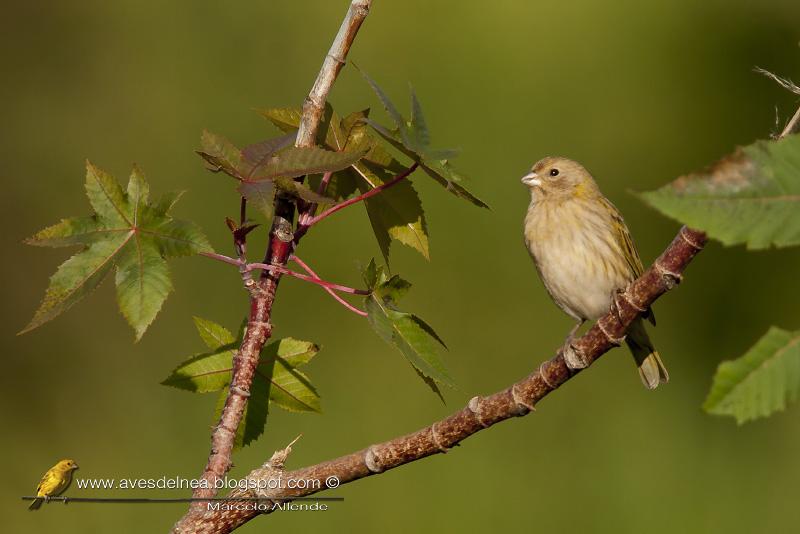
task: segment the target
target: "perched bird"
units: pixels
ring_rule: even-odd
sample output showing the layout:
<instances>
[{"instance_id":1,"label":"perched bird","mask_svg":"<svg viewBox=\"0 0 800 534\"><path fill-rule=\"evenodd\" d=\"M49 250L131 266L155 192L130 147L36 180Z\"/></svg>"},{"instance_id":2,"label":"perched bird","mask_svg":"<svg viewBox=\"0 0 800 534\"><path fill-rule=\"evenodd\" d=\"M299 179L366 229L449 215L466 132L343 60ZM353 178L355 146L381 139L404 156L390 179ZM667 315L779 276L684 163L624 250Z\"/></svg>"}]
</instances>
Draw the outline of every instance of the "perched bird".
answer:
<instances>
[{"instance_id":1,"label":"perched bird","mask_svg":"<svg viewBox=\"0 0 800 534\"><path fill-rule=\"evenodd\" d=\"M50 497L60 495L71 483L74 470L78 469L78 466L74 460L70 459L63 459L56 464L44 474L37 488L37 498L29 505L29 510L35 510L39 508L44 501L48 501Z\"/></svg>"},{"instance_id":2,"label":"perched bird","mask_svg":"<svg viewBox=\"0 0 800 534\"><path fill-rule=\"evenodd\" d=\"M530 172L520 180L530 189L531 201L524 221L524 234L525 242L545 287L556 304L578 322L565 341L564 358L575 357L570 345L575 333L586 320L594 320L608 312L617 292L643 273L643 267L627 227L619 211L603 195L589 172L579 163L562 157L546 157L535 164ZM641 316L629 326L626 342L634 356L644 385L651 390L669 379L668 374L646 331ZM655 317L649 308L643 315L655 325Z\"/></svg>"}]
</instances>

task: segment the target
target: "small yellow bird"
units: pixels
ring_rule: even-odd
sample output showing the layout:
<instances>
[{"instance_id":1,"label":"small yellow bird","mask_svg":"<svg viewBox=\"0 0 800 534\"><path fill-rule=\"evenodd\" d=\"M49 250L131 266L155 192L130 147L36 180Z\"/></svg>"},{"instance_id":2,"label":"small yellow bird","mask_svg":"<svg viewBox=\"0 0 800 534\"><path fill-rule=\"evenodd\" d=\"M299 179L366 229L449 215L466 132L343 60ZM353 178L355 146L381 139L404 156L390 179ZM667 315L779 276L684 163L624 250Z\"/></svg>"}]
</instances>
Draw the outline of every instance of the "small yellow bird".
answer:
<instances>
[{"instance_id":1,"label":"small yellow bird","mask_svg":"<svg viewBox=\"0 0 800 534\"><path fill-rule=\"evenodd\" d=\"M619 211L603 195L589 172L579 163L562 157L546 157L535 164L530 173L522 177L522 183L530 187L531 199L524 225L525 242L547 291L558 306L578 322L565 341L564 350L565 359L578 366L570 349L574 334L586 320L594 320L608 312L617 291L642 274L643 267L628 229ZM644 385L650 390L669 380L669 376L639 317L629 327L625 341L634 355ZM655 317L650 309L641 314L655 325Z\"/></svg>"},{"instance_id":2,"label":"small yellow bird","mask_svg":"<svg viewBox=\"0 0 800 534\"><path fill-rule=\"evenodd\" d=\"M73 473L78 467L77 463L71 459L63 459L56 464L44 474L37 488L37 497L30 505L29 510L35 510L39 508L43 502L48 501L50 497L58 495L65 491L72 481Z\"/></svg>"}]
</instances>

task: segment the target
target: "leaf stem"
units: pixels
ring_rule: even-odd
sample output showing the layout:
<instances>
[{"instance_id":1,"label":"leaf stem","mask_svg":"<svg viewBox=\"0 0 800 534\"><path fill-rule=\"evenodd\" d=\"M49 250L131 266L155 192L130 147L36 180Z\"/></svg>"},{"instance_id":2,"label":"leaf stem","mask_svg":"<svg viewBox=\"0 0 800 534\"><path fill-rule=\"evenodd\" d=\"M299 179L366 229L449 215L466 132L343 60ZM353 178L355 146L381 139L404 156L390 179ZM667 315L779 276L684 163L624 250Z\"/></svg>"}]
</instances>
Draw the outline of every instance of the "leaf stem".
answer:
<instances>
[{"instance_id":1,"label":"leaf stem","mask_svg":"<svg viewBox=\"0 0 800 534\"><path fill-rule=\"evenodd\" d=\"M419 162L414 162L410 167L394 177L389 181L362 194L339 203L329 208L318 215L309 218L304 222L299 224L295 236L296 241L305 234L309 228L331 215L349 206L365 200L379 194L383 191L390 188L409 176L418 168Z\"/></svg>"},{"instance_id":2,"label":"leaf stem","mask_svg":"<svg viewBox=\"0 0 800 534\"><path fill-rule=\"evenodd\" d=\"M368 314L362 310L352 305L337 294L336 294L334 290L328 287L322 286L324 290L332 296L339 303L349 310L365 318ZM318 279L319 277L307 264L295 255L291 255L290 261L293 261L311 276Z\"/></svg>"},{"instance_id":3,"label":"leaf stem","mask_svg":"<svg viewBox=\"0 0 800 534\"><path fill-rule=\"evenodd\" d=\"M245 266L248 271L259 269L286 275L305 281L310 282L329 289L346 293L358 295L369 295L371 291L358 289L325 281L315 276L305 275L288 269L282 266L278 265L262 263L250 263Z\"/></svg>"},{"instance_id":4,"label":"leaf stem","mask_svg":"<svg viewBox=\"0 0 800 534\"><path fill-rule=\"evenodd\" d=\"M221 254L209 252L202 252L201 255L219 261L239 267L242 271L249 272L256 270L262 270L274 273L291 276L298 279L312 283L331 290L357 295L369 295L370 291L350 287L326 281L321 279L304 263L296 257L292 257L296 263L310 274L306 275L291 270L279 265L264 263L246 263L239 259L229 257Z\"/></svg>"}]
</instances>

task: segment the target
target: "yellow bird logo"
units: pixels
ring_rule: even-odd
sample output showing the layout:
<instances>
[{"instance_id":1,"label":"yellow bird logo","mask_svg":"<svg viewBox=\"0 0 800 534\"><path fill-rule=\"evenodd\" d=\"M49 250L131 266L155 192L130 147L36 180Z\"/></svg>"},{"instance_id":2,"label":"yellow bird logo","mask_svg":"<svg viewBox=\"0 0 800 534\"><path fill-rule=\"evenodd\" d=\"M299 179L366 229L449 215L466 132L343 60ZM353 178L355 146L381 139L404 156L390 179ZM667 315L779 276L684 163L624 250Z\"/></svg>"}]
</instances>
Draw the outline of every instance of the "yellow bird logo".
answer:
<instances>
[{"instance_id":1,"label":"yellow bird logo","mask_svg":"<svg viewBox=\"0 0 800 534\"><path fill-rule=\"evenodd\" d=\"M71 459L63 459L56 464L44 474L37 488L37 497L30 506L28 510L35 510L39 508L43 502L49 501L50 497L59 495L66 490L72 481L73 473L78 467L77 463Z\"/></svg>"}]
</instances>

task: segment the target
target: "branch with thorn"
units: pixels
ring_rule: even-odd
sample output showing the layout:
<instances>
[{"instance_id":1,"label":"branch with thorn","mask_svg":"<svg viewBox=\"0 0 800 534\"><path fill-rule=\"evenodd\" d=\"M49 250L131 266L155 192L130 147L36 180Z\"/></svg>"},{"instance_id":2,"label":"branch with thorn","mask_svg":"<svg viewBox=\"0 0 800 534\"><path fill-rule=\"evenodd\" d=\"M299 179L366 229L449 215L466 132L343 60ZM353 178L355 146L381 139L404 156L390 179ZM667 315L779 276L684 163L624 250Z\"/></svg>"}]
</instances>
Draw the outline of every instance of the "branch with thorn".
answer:
<instances>
[{"instance_id":1,"label":"branch with thorn","mask_svg":"<svg viewBox=\"0 0 800 534\"><path fill-rule=\"evenodd\" d=\"M271 316L274 299L283 270L298 242L292 222L295 214L295 202L290 198L279 196L276 200L274 214L263 264L270 267L263 269L259 280L245 279L250 296L250 302L246 333L234 357L230 387L218 422L212 432L210 453L201 477L206 484L199 485L192 496L201 499L213 497L217 494L216 481L222 478L230 468L236 433L242 420L261 350L272 334ZM327 97L361 26L369 11L371 0L353 0L336 36L313 86L303 106L303 113L295 143L297 147L314 147ZM206 503L196 501L174 527L174 532L196 532L199 519L203 516ZM241 203L240 228L246 224L246 203ZM243 246L240 259L240 269L246 265Z\"/></svg>"},{"instance_id":2,"label":"branch with thorn","mask_svg":"<svg viewBox=\"0 0 800 534\"><path fill-rule=\"evenodd\" d=\"M468 437L507 419L524 416L533 411L541 400L584 369L568 366L563 353L559 351L556 356L544 362L529 376L492 395L473 397L463 409L413 433L367 447L351 454L311 466L291 471L260 468L252 471L248 476L254 487L274 487L276 478L312 481L305 489L283 488L260 494L255 490L237 491L231 494L232 502L241 497L263 498L270 503L289 501L328 489L328 481L336 479L336 486L370 476L440 453L445 453ZM587 368L608 351L621 343L631 323L658 298L681 282L684 270L706 243L706 236L702 231L683 227L661 256L637 279L627 286L615 299L616 305L588 331L572 343ZM265 512L233 506L225 509L211 510L198 517L192 532L200 534L223 534L231 532L257 516L272 512L271 506ZM285 455L281 455L281 466L286 461Z\"/></svg>"}]
</instances>

